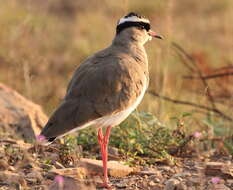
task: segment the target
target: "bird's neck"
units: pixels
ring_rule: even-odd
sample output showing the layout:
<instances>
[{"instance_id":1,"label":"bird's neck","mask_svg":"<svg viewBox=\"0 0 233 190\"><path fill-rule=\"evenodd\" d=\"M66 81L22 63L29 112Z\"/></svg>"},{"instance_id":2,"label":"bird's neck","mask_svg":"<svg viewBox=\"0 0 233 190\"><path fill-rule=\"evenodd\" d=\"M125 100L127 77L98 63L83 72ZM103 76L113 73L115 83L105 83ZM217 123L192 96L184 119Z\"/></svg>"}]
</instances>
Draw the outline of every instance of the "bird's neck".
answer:
<instances>
[{"instance_id":1,"label":"bird's neck","mask_svg":"<svg viewBox=\"0 0 233 190\"><path fill-rule=\"evenodd\" d=\"M143 50L144 48L144 46L140 43L131 39L125 38L120 38L116 37L113 41L112 45L119 48L120 49L127 51L134 50L132 49L138 48Z\"/></svg>"},{"instance_id":2,"label":"bird's neck","mask_svg":"<svg viewBox=\"0 0 233 190\"><path fill-rule=\"evenodd\" d=\"M147 64L148 60L147 59L147 55L144 46L144 44L134 36L129 33L123 33L125 34L118 35L117 34L112 43L112 48L117 49L118 53L119 52L125 53L135 58L136 59L140 60L145 63Z\"/></svg>"},{"instance_id":3,"label":"bird's neck","mask_svg":"<svg viewBox=\"0 0 233 190\"><path fill-rule=\"evenodd\" d=\"M143 44L144 45L141 41L141 40L138 36L138 35L132 32L122 31L120 34L116 35L112 43L112 45L120 47L123 47L127 49L127 48L131 48L136 46L142 48L144 48Z\"/></svg>"},{"instance_id":4,"label":"bird's neck","mask_svg":"<svg viewBox=\"0 0 233 190\"><path fill-rule=\"evenodd\" d=\"M116 47L117 49L128 53L132 53L136 51L138 51L144 53L145 53L144 43L142 41L138 34L132 31L128 30L129 31L125 30L127 31L122 31L120 34L116 35L114 39L113 38L112 46Z\"/></svg>"}]
</instances>

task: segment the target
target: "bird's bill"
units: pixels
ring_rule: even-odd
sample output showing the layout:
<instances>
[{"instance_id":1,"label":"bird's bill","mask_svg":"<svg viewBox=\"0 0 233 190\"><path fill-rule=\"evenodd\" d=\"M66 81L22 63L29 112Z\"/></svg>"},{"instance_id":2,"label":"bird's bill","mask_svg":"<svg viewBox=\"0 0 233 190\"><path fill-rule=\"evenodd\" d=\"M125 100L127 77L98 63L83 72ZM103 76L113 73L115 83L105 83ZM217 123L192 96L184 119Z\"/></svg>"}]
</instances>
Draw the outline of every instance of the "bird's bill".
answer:
<instances>
[{"instance_id":1,"label":"bird's bill","mask_svg":"<svg viewBox=\"0 0 233 190\"><path fill-rule=\"evenodd\" d=\"M160 39L163 39L163 37L159 35L155 32L151 30L147 32L149 33L148 34L152 37Z\"/></svg>"}]
</instances>

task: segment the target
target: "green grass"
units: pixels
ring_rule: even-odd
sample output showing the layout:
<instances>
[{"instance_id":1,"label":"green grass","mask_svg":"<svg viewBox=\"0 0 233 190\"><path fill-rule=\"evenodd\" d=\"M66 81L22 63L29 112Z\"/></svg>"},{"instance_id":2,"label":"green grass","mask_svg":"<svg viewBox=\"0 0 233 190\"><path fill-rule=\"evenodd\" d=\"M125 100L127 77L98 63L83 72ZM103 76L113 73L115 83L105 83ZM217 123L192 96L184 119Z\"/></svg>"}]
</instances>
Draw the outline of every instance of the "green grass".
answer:
<instances>
[{"instance_id":1,"label":"green grass","mask_svg":"<svg viewBox=\"0 0 233 190\"><path fill-rule=\"evenodd\" d=\"M110 140L110 146L118 148L122 157L126 160L129 165L140 164L152 164L160 162L171 164L177 163L175 157L182 155L191 156L193 153L196 154L195 150L200 148L201 151L208 151L203 148L203 143L212 143L214 149L216 147L210 138L210 134L208 134L209 128L203 129L200 131L202 142L197 138L193 137L194 131L190 129L190 118L193 117L191 113L184 113L177 117L170 118L171 122L171 126L166 126L160 123L156 117L149 113L143 112L134 112L119 126L112 129ZM83 146L85 151L95 152L98 146L96 131L96 129L88 128L78 132L77 141L78 144ZM214 127L214 136L217 137L224 133L233 134L233 131L223 131L227 128L222 127L220 123L215 122L215 126L209 123L211 122L208 118L204 122L208 122L211 128ZM230 154L232 154L232 149L229 145L233 145L233 142L229 140L225 140L224 142ZM194 152L190 151L190 146L191 148ZM191 143L195 141L198 143Z\"/></svg>"}]
</instances>

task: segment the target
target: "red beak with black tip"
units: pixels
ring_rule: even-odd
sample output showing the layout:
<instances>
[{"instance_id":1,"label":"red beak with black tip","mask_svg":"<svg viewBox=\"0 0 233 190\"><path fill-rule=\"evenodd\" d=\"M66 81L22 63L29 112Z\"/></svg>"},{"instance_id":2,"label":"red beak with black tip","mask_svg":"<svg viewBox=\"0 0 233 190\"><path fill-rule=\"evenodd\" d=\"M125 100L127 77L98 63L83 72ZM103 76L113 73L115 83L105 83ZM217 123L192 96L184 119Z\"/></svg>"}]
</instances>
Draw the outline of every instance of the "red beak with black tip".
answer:
<instances>
[{"instance_id":1,"label":"red beak with black tip","mask_svg":"<svg viewBox=\"0 0 233 190\"><path fill-rule=\"evenodd\" d=\"M161 39L165 39L163 37L159 35L155 32L151 30L147 32L149 33L148 34L153 37L156 38Z\"/></svg>"}]
</instances>

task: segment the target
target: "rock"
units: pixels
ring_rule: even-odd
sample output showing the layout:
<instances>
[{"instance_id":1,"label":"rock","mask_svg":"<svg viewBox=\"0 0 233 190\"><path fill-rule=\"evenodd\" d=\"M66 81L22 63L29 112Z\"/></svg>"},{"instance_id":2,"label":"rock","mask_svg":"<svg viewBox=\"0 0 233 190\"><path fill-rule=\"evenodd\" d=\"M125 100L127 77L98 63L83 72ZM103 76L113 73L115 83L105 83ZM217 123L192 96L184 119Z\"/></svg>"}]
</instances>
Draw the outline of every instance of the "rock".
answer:
<instances>
[{"instance_id":1,"label":"rock","mask_svg":"<svg viewBox=\"0 0 233 190\"><path fill-rule=\"evenodd\" d=\"M162 170L166 172L172 172L173 174L174 171L175 170L168 166L160 166L158 167L161 171Z\"/></svg>"},{"instance_id":2,"label":"rock","mask_svg":"<svg viewBox=\"0 0 233 190\"><path fill-rule=\"evenodd\" d=\"M109 161L108 164L108 169L109 175L113 176L114 177L123 177L128 175L134 171L134 169L129 167L129 166L124 165L119 162L115 161ZM82 158L80 161L80 165L85 168L87 168L88 172L91 174L97 174L102 173L102 162L101 160L97 160Z\"/></svg>"},{"instance_id":3,"label":"rock","mask_svg":"<svg viewBox=\"0 0 233 190\"><path fill-rule=\"evenodd\" d=\"M121 189L124 188L128 187L127 186L127 184L123 182L119 182L121 183L117 183L115 186Z\"/></svg>"},{"instance_id":4,"label":"rock","mask_svg":"<svg viewBox=\"0 0 233 190\"><path fill-rule=\"evenodd\" d=\"M72 168L56 169L52 169L49 171L57 174L58 174L62 176L67 176L71 177L75 179L82 179L86 178L89 174L89 173L86 168L82 167L78 167L76 168Z\"/></svg>"},{"instance_id":5,"label":"rock","mask_svg":"<svg viewBox=\"0 0 233 190\"><path fill-rule=\"evenodd\" d=\"M25 176L28 178L33 178L38 180L42 180L43 178L41 174L39 174L41 173L37 171L33 171L29 173Z\"/></svg>"},{"instance_id":6,"label":"rock","mask_svg":"<svg viewBox=\"0 0 233 190\"><path fill-rule=\"evenodd\" d=\"M219 162L207 162L206 165L205 170L205 174L208 175L217 175L215 174L221 172L222 166L223 168L223 163Z\"/></svg>"},{"instance_id":7,"label":"rock","mask_svg":"<svg viewBox=\"0 0 233 190\"><path fill-rule=\"evenodd\" d=\"M233 179L229 179L225 181L230 185L233 186Z\"/></svg>"},{"instance_id":8,"label":"rock","mask_svg":"<svg viewBox=\"0 0 233 190\"><path fill-rule=\"evenodd\" d=\"M17 170L12 166L8 166L8 170L10 171L14 171L13 172Z\"/></svg>"},{"instance_id":9,"label":"rock","mask_svg":"<svg viewBox=\"0 0 233 190\"><path fill-rule=\"evenodd\" d=\"M156 175L157 177L161 177L161 172L160 171L153 168L144 168L143 170L136 173L136 174L141 175Z\"/></svg>"},{"instance_id":10,"label":"rock","mask_svg":"<svg viewBox=\"0 0 233 190\"><path fill-rule=\"evenodd\" d=\"M147 184L150 186L156 186L157 184L153 181L151 181Z\"/></svg>"},{"instance_id":11,"label":"rock","mask_svg":"<svg viewBox=\"0 0 233 190\"><path fill-rule=\"evenodd\" d=\"M35 139L36 134L39 134L40 131L44 125L47 120L47 116L42 112L41 107L28 100L15 91L11 89L0 83L0 128L1 132L15 138L15 137L26 140L30 140Z\"/></svg>"},{"instance_id":12,"label":"rock","mask_svg":"<svg viewBox=\"0 0 233 190\"><path fill-rule=\"evenodd\" d=\"M103 178L100 176L91 176L91 178L87 179L85 179L85 182L90 183L98 184L102 184L103 182Z\"/></svg>"},{"instance_id":13,"label":"rock","mask_svg":"<svg viewBox=\"0 0 233 190\"><path fill-rule=\"evenodd\" d=\"M7 169L9 166L6 160L2 159L0 161L0 170L7 170Z\"/></svg>"},{"instance_id":14,"label":"rock","mask_svg":"<svg viewBox=\"0 0 233 190\"><path fill-rule=\"evenodd\" d=\"M50 170L50 171L58 174L61 175L69 176L78 179L82 179L86 177L87 176L92 176L102 174L102 162L103 161L99 160L88 159L83 158L80 160L79 167L75 168L55 169ZM108 167L109 175L113 176L114 177L122 177L126 176L135 170L116 161L109 161L108 163Z\"/></svg>"},{"instance_id":15,"label":"rock","mask_svg":"<svg viewBox=\"0 0 233 190\"><path fill-rule=\"evenodd\" d=\"M119 150L117 148L109 146L108 149L108 160L117 160L115 161L120 160L119 154Z\"/></svg>"},{"instance_id":16,"label":"rock","mask_svg":"<svg viewBox=\"0 0 233 190\"><path fill-rule=\"evenodd\" d=\"M93 185L88 185L90 186L85 185L82 183L70 177L62 176L63 180L62 182L55 180L53 182L49 187L49 190L56 190L60 189L67 190L93 190L95 189Z\"/></svg>"},{"instance_id":17,"label":"rock","mask_svg":"<svg viewBox=\"0 0 233 190\"><path fill-rule=\"evenodd\" d=\"M210 184L207 188L207 190L232 190L223 184Z\"/></svg>"},{"instance_id":18,"label":"rock","mask_svg":"<svg viewBox=\"0 0 233 190\"><path fill-rule=\"evenodd\" d=\"M189 177L187 181L187 185L190 186L199 186L201 183L202 178L193 176L191 177Z\"/></svg>"},{"instance_id":19,"label":"rock","mask_svg":"<svg viewBox=\"0 0 233 190\"><path fill-rule=\"evenodd\" d=\"M172 176L172 178L186 177L190 177L192 175L190 173L186 172L182 173L179 173Z\"/></svg>"},{"instance_id":20,"label":"rock","mask_svg":"<svg viewBox=\"0 0 233 190\"><path fill-rule=\"evenodd\" d=\"M211 176L215 176L217 174L220 176L224 177L222 178L233 179L233 165L229 164L225 164L221 162L207 162L206 165L205 170L205 174Z\"/></svg>"},{"instance_id":21,"label":"rock","mask_svg":"<svg viewBox=\"0 0 233 190\"><path fill-rule=\"evenodd\" d=\"M152 180L156 183L160 183L161 180L159 178L155 178Z\"/></svg>"},{"instance_id":22,"label":"rock","mask_svg":"<svg viewBox=\"0 0 233 190\"><path fill-rule=\"evenodd\" d=\"M233 179L233 165L232 164L230 165L226 164L228 165L224 165L224 166L221 171L222 171L222 177L228 179Z\"/></svg>"},{"instance_id":23,"label":"rock","mask_svg":"<svg viewBox=\"0 0 233 190\"><path fill-rule=\"evenodd\" d=\"M12 183L19 184L24 187L25 187L27 183L26 182L23 175L20 175L20 174L7 171L3 171L5 172L0 172L0 177L1 181L4 181L6 183Z\"/></svg>"},{"instance_id":24,"label":"rock","mask_svg":"<svg viewBox=\"0 0 233 190\"><path fill-rule=\"evenodd\" d=\"M23 169L27 169L28 170L33 168L33 164L29 163L26 163L23 165L22 166Z\"/></svg>"},{"instance_id":25,"label":"rock","mask_svg":"<svg viewBox=\"0 0 233 190\"><path fill-rule=\"evenodd\" d=\"M119 150L117 148L109 146L108 149L108 153L114 156L119 156Z\"/></svg>"},{"instance_id":26,"label":"rock","mask_svg":"<svg viewBox=\"0 0 233 190\"><path fill-rule=\"evenodd\" d=\"M177 179L172 178L165 182L166 186L165 184L164 190L187 190L187 186L181 181Z\"/></svg>"}]
</instances>

